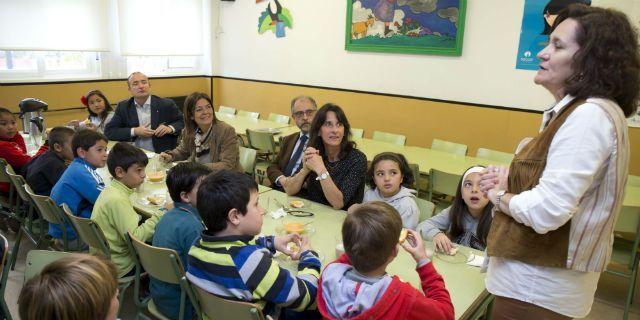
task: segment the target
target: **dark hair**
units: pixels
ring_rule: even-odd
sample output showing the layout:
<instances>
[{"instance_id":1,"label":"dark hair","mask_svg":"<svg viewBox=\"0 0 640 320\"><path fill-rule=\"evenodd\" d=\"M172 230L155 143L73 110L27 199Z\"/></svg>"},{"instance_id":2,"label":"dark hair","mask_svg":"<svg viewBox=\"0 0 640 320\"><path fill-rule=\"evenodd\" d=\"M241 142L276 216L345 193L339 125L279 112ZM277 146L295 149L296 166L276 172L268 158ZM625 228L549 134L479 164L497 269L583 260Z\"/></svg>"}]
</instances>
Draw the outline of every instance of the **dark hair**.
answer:
<instances>
[{"instance_id":1,"label":"dark hair","mask_svg":"<svg viewBox=\"0 0 640 320\"><path fill-rule=\"evenodd\" d=\"M214 124L218 121L213 110L213 104L212 100L206 93L200 92L193 92L185 99L183 109L183 114L185 127L183 133L184 137L192 137L195 133L197 126L196 122L193 120L195 113L195 109L197 101L201 99L207 100L212 107L212 116L213 118L212 123Z\"/></svg>"},{"instance_id":2,"label":"dark hair","mask_svg":"<svg viewBox=\"0 0 640 320\"><path fill-rule=\"evenodd\" d=\"M67 138L74 135L75 132L76 131L68 127L62 126L57 126L52 128L47 137L49 148L53 149L56 143L61 146L63 145Z\"/></svg>"},{"instance_id":3,"label":"dark hair","mask_svg":"<svg viewBox=\"0 0 640 320\"><path fill-rule=\"evenodd\" d=\"M310 101L314 108L315 109L317 109L317 105L315 100L312 97L308 96L303 95L295 97L291 100L290 109L293 114L293 109L296 102L300 100L306 100Z\"/></svg>"},{"instance_id":4,"label":"dark hair","mask_svg":"<svg viewBox=\"0 0 640 320\"><path fill-rule=\"evenodd\" d=\"M113 147L109 153L107 160L107 166L110 173L113 177L116 177L116 168L119 167L126 171L133 165L136 164L140 166L146 167L148 163L148 157L142 150L126 142L118 142Z\"/></svg>"},{"instance_id":5,"label":"dark hair","mask_svg":"<svg viewBox=\"0 0 640 320\"><path fill-rule=\"evenodd\" d=\"M85 96L87 105L86 103L87 110L91 117L92 116L97 116L101 119L101 123L105 121L108 115L113 109L105 95L99 90L90 90ZM89 100L92 95L97 95L103 100L105 104L105 108L102 114L100 115L97 114L92 111L89 107Z\"/></svg>"},{"instance_id":6,"label":"dark hair","mask_svg":"<svg viewBox=\"0 0 640 320\"><path fill-rule=\"evenodd\" d=\"M385 202L377 201L373 201L361 205L352 213L348 215L343 224L342 229L342 235L345 252L353 265L358 272L363 273L369 272L383 265L391 255L398 242L402 226L402 221L398 212L391 206Z\"/></svg>"},{"instance_id":7,"label":"dark hair","mask_svg":"<svg viewBox=\"0 0 640 320\"><path fill-rule=\"evenodd\" d=\"M311 125L310 131L310 140L308 145L319 150L323 158L327 157L324 148L324 144L320 135L320 131L326 120L328 112L334 112L338 122L342 124L344 128L344 135L340 145L340 151L339 158L342 158L356 146L355 142L350 140L351 136L350 125L346 116L341 107L331 103L327 103L320 108L317 112Z\"/></svg>"},{"instance_id":8,"label":"dark hair","mask_svg":"<svg viewBox=\"0 0 640 320\"><path fill-rule=\"evenodd\" d=\"M201 182L197 194L197 209L205 225L209 232L219 232L227 228L228 213L233 209L237 209L242 215L246 214L251 192L258 192L258 187L255 181L250 177L243 173L223 169L208 176Z\"/></svg>"},{"instance_id":9,"label":"dark hair","mask_svg":"<svg viewBox=\"0 0 640 320\"><path fill-rule=\"evenodd\" d=\"M582 5L571 5L559 14L554 24L554 29L563 21L567 19L574 19L579 25L575 37L579 47L573 58L573 74L566 80L565 93L580 99L585 99L589 97L600 97L609 99L614 101L620 106L626 117L633 115L637 108L638 97L640 93L640 55L638 49L637 32L631 24L625 14L616 10Z\"/></svg>"},{"instance_id":10,"label":"dark hair","mask_svg":"<svg viewBox=\"0 0 640 320\"><path fill-rule=\"evenodd\" d=\"M414 188L414 179L413 172L410 167L406 159L402 154L390 152L384 152L375 156L371 163L370 167L367 171L368 183L371 189L376 188L375 181L375 167L380 161L387 160L392 161L398 164L402 175L402 180L401 185L407 188Z\"/></svg>"},{"instance_id":11,"label":"dark hair","mask_svg":"<svg viewBox=\"0 0 640 320\"><path fill-rule=\"evenodd\" d=\"M169 170L166 180L166 184L170 195L174 202L181 202L180 194L183 192L190 192L196 184L198 180L212 172L210 168L202 164L195 162L181 162Z\"/></svg>"},{"instance_id":12,"label":"dark hair","mask_svg":"<svg viewBox=\"0 0 640 320\"><path fill-rule=\"evenodd\" d=\"M9 109L2 107L0 107L0 114L5 113L7 113L13 115L13 114Z\"/></svg>"},{"instance_id":13,"label":"dark hair","mask_svg":"<svg viewBox=\"0 0 640 320\"><path fill-rule=\"evenodd\" d=\"M77 149L81 148L86 151L87 151L99 141L104 141L108 143L108 138L103 134L99 132L91 130L80 130L75 132L73 136L72 143L73 153L74 157L78 157Z\"/></svg>"},{"instance_id":14,"label":"dark hair","mask_svg":"<svg viewBox=\"0 0 640 320\"><path fill-rule=\"evenodd\" d=\"M544 29L541 34L545 35L549 35L553 30L553 26L549 25L544 17L544 14L557 15L565 8L572 4L579 4L590 5L592 0L550 0L547 4L543 10L543 17Z\"/></svg>"},{"instance_id":15,"label":"dark hair","mask_svg":"<svg viewBox=\"0 0 640 320\"><path fill-rule=\"evenodd\" d=\"M469 209L462 196L462 186L464 175L463 175L458 183L455 197L449 211L450 223L450 227L448 233L450 239L454 240L462 234L464 233L464 227L463 225L464 215L468 214L470 215ZM476 230L476 235L484 247L486 247L486 240L492 220L492 216L491 212L493 205L490 201L484 208L480 217ZM471 168L476 167L485 167L481 165L479 165L468 168L465 172Z\"/></svg>"}]
</instances>

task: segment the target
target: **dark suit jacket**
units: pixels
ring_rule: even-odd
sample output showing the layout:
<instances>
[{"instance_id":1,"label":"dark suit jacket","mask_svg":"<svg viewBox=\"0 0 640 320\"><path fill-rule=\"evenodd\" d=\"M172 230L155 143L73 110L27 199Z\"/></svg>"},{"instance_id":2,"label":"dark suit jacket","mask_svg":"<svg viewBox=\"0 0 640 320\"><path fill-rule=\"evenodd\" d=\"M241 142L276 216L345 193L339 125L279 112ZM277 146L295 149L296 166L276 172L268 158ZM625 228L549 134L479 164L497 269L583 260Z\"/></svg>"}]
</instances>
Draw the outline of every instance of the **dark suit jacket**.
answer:
<instances>
[{"instance_id":1,"label":"dark suit jacket","mask_svg":"<svg viewBox=\"0 0 640 320\"><path fill-rule=\"evenodd\" d=\"M281 145L280 151L274 161L267 169L267 174L270 181L275 187L275 181L278 176L285 174L283 173L291 157L294 150L295 145L300 136L301 132L300 132L289 135L283 138Z\"/></svg>"},{"instance_id":2,"label":"dark suit jacket","mask_svg":"<svg viewBox=\"0 0 640 320\"><path fill-rule=\"evenodd\" d=\"M175 148L177 144L177 138L184 127L183 116L181 112L173 100L151 95L151 129L156 129L160 124L171 125L176 131L172 134L167 134L160 138L153 136L152 141L155 153L159 153L166 150L170 150ZM131 128L140 126L133 97L118 103L115 113L111 121L106 125L104 133L109 140L133 142L137 137L131 137Z\"/></svg>"}]
</instances>

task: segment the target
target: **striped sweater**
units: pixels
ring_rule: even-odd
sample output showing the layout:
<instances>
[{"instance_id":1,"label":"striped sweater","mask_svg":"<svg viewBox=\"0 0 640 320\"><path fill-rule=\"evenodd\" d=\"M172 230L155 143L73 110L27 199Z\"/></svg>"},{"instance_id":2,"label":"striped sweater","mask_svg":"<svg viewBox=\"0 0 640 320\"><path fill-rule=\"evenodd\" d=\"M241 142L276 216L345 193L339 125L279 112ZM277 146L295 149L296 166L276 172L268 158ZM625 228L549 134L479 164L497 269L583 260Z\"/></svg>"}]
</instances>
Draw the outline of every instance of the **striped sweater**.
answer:
<instances>
[{"instance_id":1,"label":"striped sweater","mask_svg":"<svg viewBox=\"0 0 640 320\"><path fill-rule=\"evenodd\" d=\"M234 300L246 301L258 304L265 314L278 315L281 307L298 311L316 307L317 286L321 264L315 252L311 251L306 251L302 253L298 266L298 272L297 277L280 266L273 258L274 251L274 236L253 238L252 236L230 236L218 237L210 235L205 230L189 251L187 273L187 278L197 286L215 295Z\"/></svg>"}]
</instances>

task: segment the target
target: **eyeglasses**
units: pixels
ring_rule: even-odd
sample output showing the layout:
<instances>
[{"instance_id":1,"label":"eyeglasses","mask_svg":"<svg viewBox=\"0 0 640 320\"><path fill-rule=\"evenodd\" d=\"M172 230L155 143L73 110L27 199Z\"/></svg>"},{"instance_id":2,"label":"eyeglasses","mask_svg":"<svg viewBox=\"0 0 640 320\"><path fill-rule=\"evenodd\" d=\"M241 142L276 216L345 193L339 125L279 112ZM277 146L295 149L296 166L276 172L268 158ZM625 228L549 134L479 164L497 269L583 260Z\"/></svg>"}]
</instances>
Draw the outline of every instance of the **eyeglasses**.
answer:
<instances>
[{"instance_id":1,"label":"eyeglasses","mask_svg":"<svg viewBox=\"0 0 640 320\"><path fill-rule=\"evenodd\" d=\"M315 109L309 109L311 110L300 111L293 113L293 117L298 118L302 118L305 114L308 118L309 117L313 116L316 111Z\"/></svg>"}]
</instances>

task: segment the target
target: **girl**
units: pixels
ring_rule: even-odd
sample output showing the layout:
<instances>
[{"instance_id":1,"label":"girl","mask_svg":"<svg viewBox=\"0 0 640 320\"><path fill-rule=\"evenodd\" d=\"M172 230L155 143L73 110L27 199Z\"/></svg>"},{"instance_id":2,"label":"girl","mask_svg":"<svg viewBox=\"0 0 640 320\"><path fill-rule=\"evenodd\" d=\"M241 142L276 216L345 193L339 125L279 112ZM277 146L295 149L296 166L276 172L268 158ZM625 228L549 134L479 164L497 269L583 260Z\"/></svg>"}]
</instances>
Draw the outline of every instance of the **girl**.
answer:
<instances>
[{"instance_id":1,"label":"girl","mask_svg":"<svg viewBox=\"0 0 640 320\"><path fill-rule=\"evenodd\" d=\"M99 90L91 90L85 96L81 97L81 101L87 108L89 116L85 121L81 122L75 120L70 122L69 125L71 125L75 128L85 128L93 130L96 130L101 133L104 133L104 129L107 123L110 121L114 114L114 112L105 95Z\"/></svg>"},{"instance_id":2,"label":"girl","mask_svg":"<svg viewBox=\"0 0 640 320\"><path fill-rule=\"evenodd\" d=\"M384 152L375 156L367 173L369 187L371 188L365 191L363 202L378 201L382 201L386 202L395 208L399 213L403 223L404 228L415 230L419 220L420 212L415 200L417 191L411 188L414 182L413 174L405 157L401 154L389 152Z\"/></svg>"},{"instance_id":3,"label":"girl","mask_svg":"<svg viewBox=\"0 0 640 320\"><path fill-rule=\"evenodd\" d=\"M493 206L480 190L481 173L486 169L482 166L475 166L466 170L461 179L452 205L433 217L419 224L417 229L426 240L433 240L437 250L448 253L453 249L452 241L459 244L483 251L486 246L486 239L492 220L491 210Z\"/></svg>"}]
</instances>

